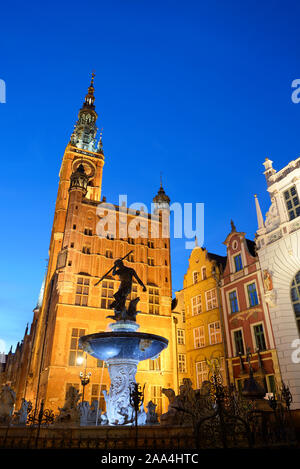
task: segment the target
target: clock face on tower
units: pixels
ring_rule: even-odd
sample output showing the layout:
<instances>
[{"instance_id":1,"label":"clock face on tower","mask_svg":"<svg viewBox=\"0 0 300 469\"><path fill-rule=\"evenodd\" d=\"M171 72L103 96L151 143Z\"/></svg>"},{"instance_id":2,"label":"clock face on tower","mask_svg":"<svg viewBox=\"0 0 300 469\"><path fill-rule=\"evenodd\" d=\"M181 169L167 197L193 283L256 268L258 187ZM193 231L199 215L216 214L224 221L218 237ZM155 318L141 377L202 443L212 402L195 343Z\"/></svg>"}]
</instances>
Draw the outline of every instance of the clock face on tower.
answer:
<instances>
[{"instance_id":1,"label":"clock face on tower","mask_svg":"<svg viewBox=\"0 0 300 469\"><path fill-rule=\"evenodd\" d=\"M84 168L84 170L86 174L89 178L91 180L95 175L96 170L95 169L94 165L89 161L85 159L79 158L75 160L74 159L72 166L72 170L73 172L76 171L76 170L80 164L82 164Z\"/></svg>"}]
</instances>

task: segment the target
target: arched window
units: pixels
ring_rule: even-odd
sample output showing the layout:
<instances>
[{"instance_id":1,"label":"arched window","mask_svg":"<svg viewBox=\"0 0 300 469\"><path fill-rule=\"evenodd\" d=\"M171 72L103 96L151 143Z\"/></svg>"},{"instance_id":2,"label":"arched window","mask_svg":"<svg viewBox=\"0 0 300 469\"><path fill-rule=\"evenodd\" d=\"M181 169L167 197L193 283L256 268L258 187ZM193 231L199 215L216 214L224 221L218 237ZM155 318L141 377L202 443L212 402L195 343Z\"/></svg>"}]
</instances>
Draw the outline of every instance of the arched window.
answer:
<instances>
[{"instance_id":1,"label":"arched window","mask_svg":"<svg viewBox=\"0 0 300 469\"><path fill-rule=\"evenodd\" d=\"M300 271L298 271L298 272L294 278L292 283L291 290L291 300L293 305L294 311L296 318L297 323L299 332L300 334Z\"/></svg>"}]
</instances>

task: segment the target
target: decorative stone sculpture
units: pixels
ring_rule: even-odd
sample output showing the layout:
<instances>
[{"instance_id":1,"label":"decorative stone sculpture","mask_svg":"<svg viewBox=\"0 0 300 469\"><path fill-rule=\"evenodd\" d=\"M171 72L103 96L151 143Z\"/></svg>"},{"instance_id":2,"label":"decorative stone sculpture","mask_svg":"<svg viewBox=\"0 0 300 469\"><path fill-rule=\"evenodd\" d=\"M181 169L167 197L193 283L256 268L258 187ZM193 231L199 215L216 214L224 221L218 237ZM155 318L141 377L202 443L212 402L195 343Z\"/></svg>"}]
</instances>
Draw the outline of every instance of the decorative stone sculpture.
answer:
<instances>
[{"instance_id":1,"label":"decorative stone sculpture","mask_svg":"<svg viewBox=\"0 0 300 469\"><path fill-rule=\"evenodd\" d=\"M265 226L268 233L274 230L278 227L280 223L280 219L279 215L276 201L275 197L272 197L271 200L272 203L269 210L266 214Z\"/></svg>"},{"instance_id":2,"label":"decorative stone sculpture","mask_svg":"<svg viewBox=\"0 0 300 469\"><path fill-rule=\"evenodd\" d=\"M28 416L28 414L32 408L32 403L22 398L21 406L20 409L15 415L14 423L18 425L26 425Z\"/></svg>"},{"instance_id":3,"label":"decorative stone sculpture","mask_svg":"<svg viewBox=\"0 0 300 469\"><path fill-rule=\"evenodd\" d=\"M138 425L146 425L147 415L144 409L144 405L142 402L140 409L138 413Z\"/></svg>"},{"instance_id":4,"label":"decorative stone sculpture","mask_svg":"<svg viewBox=\"0 0 300 469\"><path fill-rule=\"evenodd\" d=\"M78 406L78 402L80 399L81 394L79 392L75 387L71 386L68 390L65 403L63 408L59 408L60 413L58 415L55 423L59 425L80 425L80 411Z\"/></svg>"},{"instance_id":5,"label":"decorative stone sculpture","mask_svg":"<svg viewBox=\"0 0 300 469\"><path fill-rule=\"evenodd\" d=\"M13 413L15 401L16 401L16 395L12 388L6 384L2 387L0 395L0 423L4 424L8 424L9 423Z\"/></svg>"},{"instance_id":6,"label":"decorative stone sculpture","mask_svg":"<svg viewBox=\"0 0 300 469\"><path fill-rule=\"evenodd\" d=\"M150 400L148 404L146 407L148 411L147 413L146 420L146 424L149 425L157 424L158 422L158 417L156 412L155 411L157 404L156 404L151 401Z\"/></svg>"},{"instance_id":7,"label":"decorative stone sculpture","mask_svg":"<svg viewBox=\"0 0 300 469\"><path fill-rule=\"evenodd\" d=\"M80 402L78 406L80 414L80 426L87 426L88 424L88 417L90 410L90 406L88 402L86 401L82 401L84 402Z\"/></svg>"},{"instance_id":8,"label":"decorative stone sculpture","mask_svg":"<svg viewBox=\"0 0 300 469\"><path fill-rule=\"evenodd\" d=\"M169 401L169 405L170 403L171 405L174 400L176 396L174 390L171 388L163 388L162 390L163 394L165 394Z\"/></svg>"},{"instance_id":9,"label":"decorative stone sculpture","mask_svg":"<svg viewBox=\"0 0 300 469\"><path fill-rule=\"evenodd\" d=\"M265 299L267 303L270 307L272 307L276 306L276 293L274 289L273 288L273 283L271 274L268 270L264 270L263 273L263 278L265 294Z\"/></svg>"},{"instance_id":10,"label":"decorative stone sculpture","mask_svg":"<svg viewBox=\"0 0 300 469\"><path fill-rule=\"evenodd\" d=\"M202 390L193 390L191 380L188 378L184 378L183 383L180 387L179 394L177 397L172 389L162 389L162 391L169 399L168 412L161 415L160 420L161 425L192 425L195 417L200 415L204 416L212 411L213 407L209 397L210 391L210 382L204 382L201 389Z\"/></svg>"},{"instance_id":11,"label":"decorative stone sculpture","mask_svg":"<svg viewBox=\"0 0 300 469\"><path fill-rule=\"evenodd\" d=\"M93 400L88 414L88 425L96 425L97 419L97 412L98 414L98 419L100 420L101 413L101 409L102 408L98 409L98 400Z\"/></svg>"},{"instance_id":12,"label":"decorative stone sculpture","mask_svg":"<svg viewBox=\"0 0 300 469\"><path fill-rule=\"evenodd\" d=\"M127 359L123 361L119 359L115 360L109 360L108 369L111 380L111 384L109 393L103 390L104 397L106 402L107 416L110 424L119 425L125 424L133 421L134 415L133 408L129 405L124 408L124 403L130 403L130 386L132 382L135 382L135 376L137 369L137 361Z\"/></svg>"},{"instance_id":13,"label":"decorative stone sculpture","mask_svg":"<svg viewBox=\"0 0 300 469\"><path fill-rule=\"evenodd\" d=\"M101 425L108 425L109 421L108 423L107 413L105 412L106 413L102 413L101 416Z\"/></svg>"}]
</instances>

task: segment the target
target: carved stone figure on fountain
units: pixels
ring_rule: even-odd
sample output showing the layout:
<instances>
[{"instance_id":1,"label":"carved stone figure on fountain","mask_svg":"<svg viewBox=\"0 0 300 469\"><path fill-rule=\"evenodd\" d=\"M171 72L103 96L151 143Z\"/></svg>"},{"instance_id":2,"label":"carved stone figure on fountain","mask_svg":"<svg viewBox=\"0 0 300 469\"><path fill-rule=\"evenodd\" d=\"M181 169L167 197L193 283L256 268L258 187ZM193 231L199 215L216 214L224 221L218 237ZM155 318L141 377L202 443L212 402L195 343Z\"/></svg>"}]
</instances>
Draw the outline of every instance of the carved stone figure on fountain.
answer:
<instances>
[{"instance_id":1,"label":"carved stone figure on fountain","mask_svg":"<svg viewBox=\"0 0 300 469\"><path fill-rule=\"evenodd\" d=\"M132 423L134 419L134 410L130 405L124 406L124 403L129 404L130 402L130 385L135 379L135 375L137 367L135 363L129 364L125 363L116 366L109 364L109 371L112 383L108 394L106 390L102 390L106 404L107 414L109 422L115 425L125 425L128 423Z\"/></svg>"},{"instance_id":2,"label":"carved stone figure on fountain","mask_svg":"<svg viewBox=\"0 0 300 469\"><path fill-rule=\"evenodd\" d=\"M72 424L77 425L80 423L80 410L78 405L81 395L78 390L74 386L70 386L69 390L68 390L65 403L63 408L59 408L60 413L58 415L55 423L61 425L68 425Z\"/></svg>"},{"instance_id":3,"label":"carved stone figure on fountain","mask_svg":"<svg viewBox=\"0 0 300 469\"><path fill-rule=\"evenodd\" d=\"M88 416L88 425L96 425L97 417L97 412L98 414L99 421L101 418L101 412L102 412L101 408L99 409L98 410L99 405L98 400L93 400L91 405L90 408Z\"/></svg>"},{"instance_id":4,"label":"carved stone figure on fountain","mask_svg":"<svg viewBox=\"0 0 300 469\"><path fill-rule=\"evenodd\" d=\"M158 424L158 416L155 410L157 406L158 405L154 403L150 400L147 406L146 407L148 411L146 417L146 424L149 425Z\"/></svg>"},{"instance_id":5,"label":"carved stone figure on fountain","mask_svg":"<svg viewBox=\"0 0 300 469\"><path fill-rule=\"evenodd\" d=\"M184 378L179 390L179 394L176 396L174 391L170 388L167 389L163 388L162 391L169 399L168 412L161 415L160 420L161 425L191 425L196 417L210 415L213 411L213 409L210 397L211 384L205 381L200 389L194 390L192 387L192 381L188 378Z\"/></svg>"},{"instance_id":6,"label":"carved stone figure on fountain","mask_svg":"<svg viewBox=\"0 0 300 469\"><path fill-rule=\"evenodd\" d=\"M87 426L88 424L88 416L90 411L90 407L89 402L85 401L79 403L78 407L80 414L80 426Z\"/></svg>"}]
</instances>

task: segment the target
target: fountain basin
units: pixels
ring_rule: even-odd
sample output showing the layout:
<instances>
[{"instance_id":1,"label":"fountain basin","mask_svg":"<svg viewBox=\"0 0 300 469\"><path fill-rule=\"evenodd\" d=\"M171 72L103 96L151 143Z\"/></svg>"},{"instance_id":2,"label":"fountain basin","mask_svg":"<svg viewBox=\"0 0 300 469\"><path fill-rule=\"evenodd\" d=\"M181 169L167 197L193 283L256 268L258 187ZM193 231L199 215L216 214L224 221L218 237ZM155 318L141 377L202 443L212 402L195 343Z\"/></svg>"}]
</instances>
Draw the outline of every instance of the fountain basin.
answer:
<instances>
[{"instance_id":1,"label":"fountain basin","mask_svg":"<svg viewBox=\"0 0 300 469\"><path fill-rule=\"evenodd\" d=\"M123 331L121 330L117 332L104 332L87 335L80 338L80 344L84 351L97 358L98 359L106 361L110 359L130 359L138 362L156 357L168 346L168 340L165 338L154 334L131 331Z\"/></svg>"}]
</instances>

